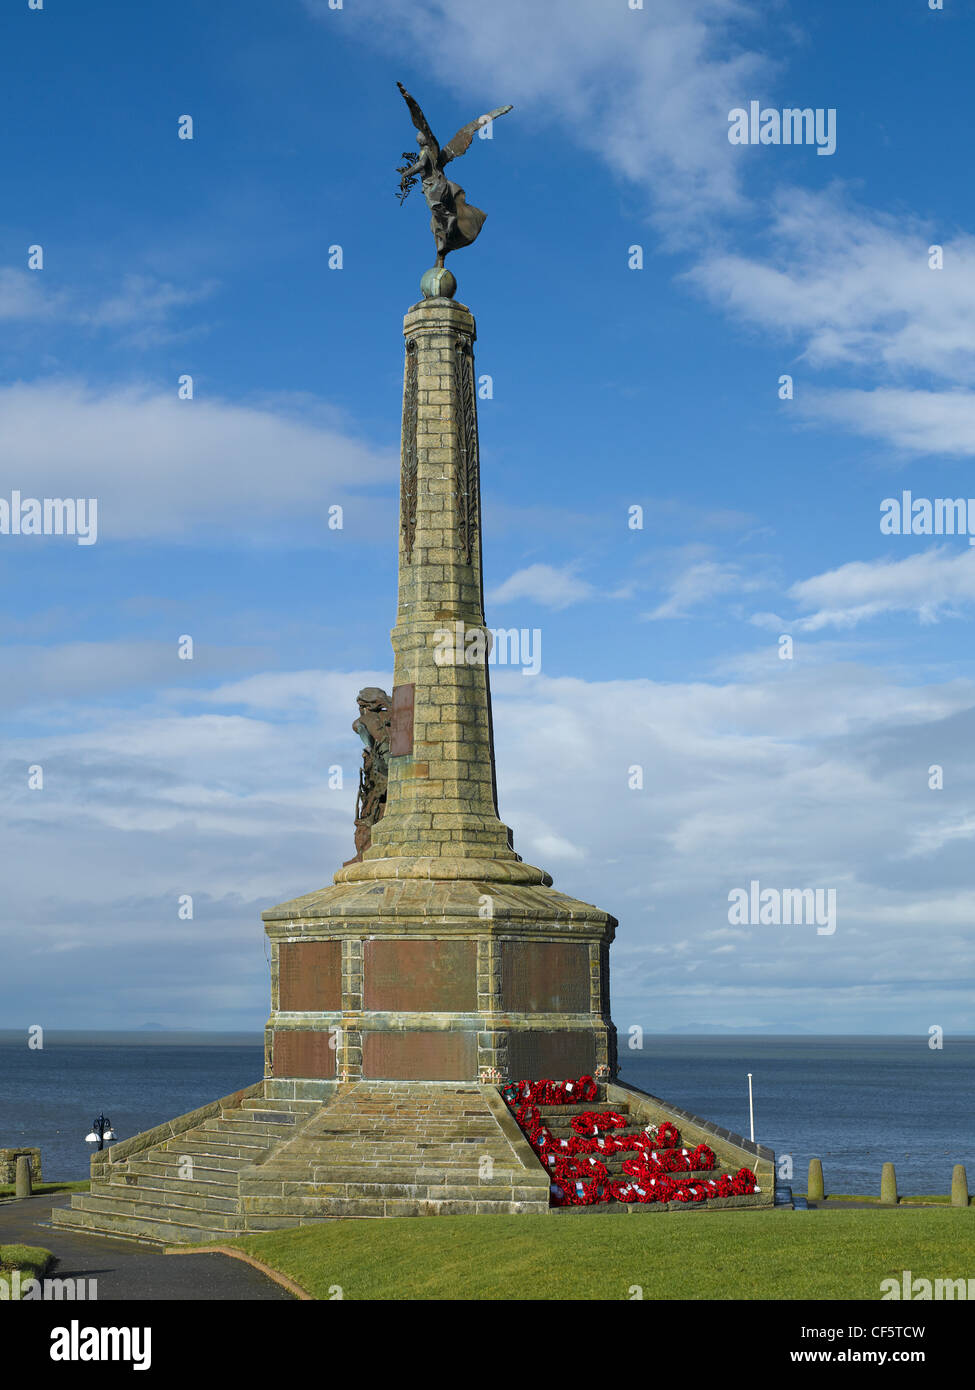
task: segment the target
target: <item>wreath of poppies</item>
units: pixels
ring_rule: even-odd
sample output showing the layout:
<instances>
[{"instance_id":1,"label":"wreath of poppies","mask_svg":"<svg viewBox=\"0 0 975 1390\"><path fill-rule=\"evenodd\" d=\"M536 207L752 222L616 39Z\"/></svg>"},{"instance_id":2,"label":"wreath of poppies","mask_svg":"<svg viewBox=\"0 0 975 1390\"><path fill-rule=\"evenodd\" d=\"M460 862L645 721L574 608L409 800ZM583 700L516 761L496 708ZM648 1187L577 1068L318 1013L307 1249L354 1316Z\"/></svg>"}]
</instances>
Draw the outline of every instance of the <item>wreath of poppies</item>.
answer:
<instances>
[{"instance_id":1,"label":"wreath of poppies","mask_svg":"<svg viewBox=\"0 0 975 1390\"><path fill-rule=\"evenodd\" d=\"M539 1107L578 1104L596 1099L599 1091L592 1076L568 1081L517 1081L501 1088L501 1094L533 1148L550 1173L554 1206L589 1205L612 1201L651 1203L672 1201L701 1202L711 1198L745 1195L758 1191L755 1174L745 1166L732 1176L723 1175L715 1179L677 1179L668 1175L679 1172L705 1173L715 1168L715 1154L704 1142L689 1150L683 1146L678 1126L667 1120L636 1135L615 1135L614 1130L626 1128L630 1118L616 1112L584 1111L571 1118L572 1137L555 1137L542 1119ZM620 1151L632 1151L635 1157L622 1161L623 1179L612 1178L597 1155L607 1156Z\"/></svg>"},{"instance_id":2,"label":"wreath of poppies","mask_svg":"<svg viewBox=\"0 0 975 1390\"><path fill-rule=\"evenodd\" d=\"M598 1099L598 1088L594 1079L588 1075L579 1079L559 1082L549 1080L512 1082L501 1088L502 1096L510 1107L526 1103L546 1105L576 1104Z\"/></svg>"}]
</instances>

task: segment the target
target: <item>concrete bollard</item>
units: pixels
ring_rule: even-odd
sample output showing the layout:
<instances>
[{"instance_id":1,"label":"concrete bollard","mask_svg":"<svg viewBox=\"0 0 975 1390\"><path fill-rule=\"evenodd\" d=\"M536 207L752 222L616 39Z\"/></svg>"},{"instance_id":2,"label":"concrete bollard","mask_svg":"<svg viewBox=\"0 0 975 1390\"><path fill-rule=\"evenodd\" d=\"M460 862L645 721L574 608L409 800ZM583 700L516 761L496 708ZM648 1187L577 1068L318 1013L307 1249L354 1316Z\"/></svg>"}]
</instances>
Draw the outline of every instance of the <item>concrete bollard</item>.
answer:
<instances>
[{"instance_id":1,"label":"concrete bollard","mask_svg":"<svg viewBox=\"0 0 975 1390\"><path fill-rule=\"evenodd\" d=\"M953 1169L951 1189L951 1205L968 1208L969 1204L969 1193L965 1166L961 1164L956 1164Z\"/></svg>"},{"instance_id":2,"label":"concrete bollard","mask_svg":"<svg viewBox=\"0 0 975 1390\"><path fill-rule=\"evenodd\" d=\"M807 1185L807 1201L813 1201L820 1202L824 1200L824 1183L821 1159L815 1158L810 1160Z\"/></svg>"},{"instance_id":3,"label":"concrete bollard","mask_svg":"<svg viewBox=\"0 0 975 1390\"><path fill-rule=\"evenodd\" d=\"M883 1164L881 1182L880 1199L882 1203L897 1204L898 1200L896 1177L894 1163L887 1162Z\"/></svg>"},{"instance_id":4,"label":"concrete bollard","mask_svg":"<svg viewBox=\"0 0 975 1390\"><path fill-rule=\"evenodd\" d=\"M28 1155L21 1155L16 1158L15 1179L15 1195L17 1199L29 1198L32 1194L30 1159Z\"/></svg>"}]
</instances>

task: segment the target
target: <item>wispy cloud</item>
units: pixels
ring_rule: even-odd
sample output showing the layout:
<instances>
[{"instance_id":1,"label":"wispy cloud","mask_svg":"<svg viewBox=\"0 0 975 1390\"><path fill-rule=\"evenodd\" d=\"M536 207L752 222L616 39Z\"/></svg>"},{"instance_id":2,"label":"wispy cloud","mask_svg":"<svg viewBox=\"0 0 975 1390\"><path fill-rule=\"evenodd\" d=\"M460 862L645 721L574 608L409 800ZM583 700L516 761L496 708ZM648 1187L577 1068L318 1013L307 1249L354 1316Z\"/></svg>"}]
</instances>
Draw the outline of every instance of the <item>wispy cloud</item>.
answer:
<instances>
[{"instance_id":1,"label":"wispy cloud","mask_svg":"<svg viewBox=\"0 0 975 1390\"><path fill-rule=\"evenodd\" d=\"M851 628L862 622L889 613L913 613L923 622L934 622L944 617L963 615L975 602L975 548L953 552L946 547L938 547L897 560L853 562L794 584L788 592L801 608L815 610L797 622L799 630L810 632L828 627Z\"/></svg>"},{"instance_id":2,"label":"wispy cloud","mask_svg":"<svg viewBox=\"0 0 975 1390\"><path fill-rule=\"evenodd\" d=\"M916 218L892 215L849 202L841 187L819 192L787 187L775 193L767 220L768 248L761 257L712 251L687 273L687 279L737 318L798 340L802 357L814 366L850 365L893 373L924 371L958 384L975 381L975 237L963 233L940 239L935 229ZM928 245L945 240L943 270L929 268Z\"/></svg>"},{"instance_id":3,"label":"wispy cloud","mask_svg":"<svg viewBox=\"0 0 975 1390\"><path fill-rule=\"evenodd\" d=\"M652 611L642 615L649 620L655 620L685 617L694 609L716 597L733 592L748 592L765 587L766 581L747 573L737 564L706 560L691 564L674 576L667 585L668 597Z\"/></svg>"},{"instance_id":4,"label":"wispy cloud","mask_svg":"<svg viewBox=\"0 0 975 1390\"><path fill-rule=\"evenodd\" d=\"M958 389L939 391L923 389L879 388L874 390L841 389L813 391L799 402L802 413L839 425L855 434L887 441L897 447L914 454L939 454L959 458L975 455L975 392Z\"/></svg>"},{"instance_id":5,"label":"wispy cloud","mask_svg":"<svg viewBox=\"0 0 975 1390\"><path fill-rule=\"evenodd\" d=\"M689 964L724 1022L740 1022L757 989L796 1003L796 1021L821 1025L823 989L830 990L833 1023L864 1024L858 1002L836 1014L837 991L873 980L872 1003L889 1025L916 995L918 938L972 920L970 806L975 789L975 689L965 681L922 687L836 663L807 667L801 684L770 671L718 682L534 680L498 669L495 685L501 810L520 852L554 871L557 888L591 901L597 879L613 888L596 901L622 919L614 954L614 1010L619 1022L645 1020L647 998L667 1000L657 1025L683 1022ZM136 707L117 707L110 690L126 663L103 658L104 689L77 703L71 725L8 741L0 807L8 914L18 930L6 943L0 1002L14 1018L13 979L21 994L41 981L50 1012L66 1017L88 982L111 994L122 1023L165 1010L179 1021L260 1019L267 1002L262 956L253 950L260 908L323 884L350 853L359 746L349 727L356 689L384 679L370 670L260 672L201 691L163 687ZM754 877L775 886L840 886L838 931L825 954L794 930L747 950L727 923L728 891ZM972 962L971 942L935 955L929 979L946 987ZM947 760L951 789L933 834L927 763ZM165 965L182 946L203 939L191 983ZM238 982L231 1000L204 998L192 991L229 970ZM45 768L45 791L27 790L25 768L36 761ZM196 921L178 920L177 894L194 894ZM36 952L45 943L69 945L63 966ZM645 790L630 785L634 763L646 769ZM345 771L341 790L328 785L334 764ZM51 846L56 844L60 876L48 875Z\"/></svg>"},{"instance_id":6,"label":"wispy cloud","mask_svg":"<svg viewBox=\"0 0 975 1390\"><path fill-rule=\"evenodd\" d=\"M486 604L502 604L521 599L527 599L553 609L561 609L581 601L594 597L597 591L590 583L577 577L571 566L557 567L542 563L537 563L518 570L486 596Z\"/></svg>"},{"instance_id":7,"label":"wispy cloud","mask_svg":"<svg viewBox=\"0 0 975 1390\"><path fill-rule=\"evenodd\" d=\"M6 485L28 496L85 496L99 499L99 542L152 537L197 543L242 543L327 534L336 539L368 531L364 514L360 528L326 531L330 505L353 500L378 483L392 482L396 475L394 451L377 448L324 421L320 408L282 400L275 409L212 399L178 400L175 387L165 394L149 384L97 392L82 382L48 381L0 388L0 431L4 440Z\"/></svg>"},{"instance_id":8,"label":"wispy cloud","mask_svg":"<svg viewBox=\"0 0 975 1390\"><path fill-rule=\"evenodd\" d=\"M533 123L540 119L568 131L580 146L604 160L615 173L644 188L664 220L695 221L712 211L740 206L740 165L727 141L728 113L752 85L767 78L775 66L769 58L744 45L749 30L759 35L760 7L747 0L684 0L678 5L648 3L641 11L596 0L560 0L556 20L549 5L525 5L522 0L492 0L491 4L458 4L451 0L379 0L357 19L351 6L347 18L364 40L406 54L423 53L425 66L460 97L489 106L500 100L531 108ZM324 0L305 0L306 10L328 24L336 17ZM435 109L428 111L437 130Z\"/></svg>"},{"instance_id":9,"label":"wispy cloud","mask_svg":"<svg viewBox=\"0 0 975 1390\"><path fill-rule=\"evenodd\" d=\"M130 273L123 275L117 286L109 287L100 295L87 288L70 287L52 291L44 281L43 272L4 267L0 269L0 320L25 323L37 322L112 332L123 345L131 347L149 347L203 330L204 326L173 322L179 311L207 300L217 288L217 281L210 280L194 286L178 286L149 275Z\"/></svg>"}]
</instances>

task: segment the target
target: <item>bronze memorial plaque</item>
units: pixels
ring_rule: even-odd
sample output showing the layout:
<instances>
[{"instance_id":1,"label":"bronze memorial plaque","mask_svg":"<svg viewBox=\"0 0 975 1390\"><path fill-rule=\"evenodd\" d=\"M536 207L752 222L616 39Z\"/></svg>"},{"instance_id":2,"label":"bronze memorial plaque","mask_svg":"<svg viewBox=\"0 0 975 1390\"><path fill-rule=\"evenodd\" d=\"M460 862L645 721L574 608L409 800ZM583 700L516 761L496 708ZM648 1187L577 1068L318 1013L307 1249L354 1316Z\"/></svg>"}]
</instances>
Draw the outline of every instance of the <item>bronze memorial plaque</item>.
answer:
<instances>
[{"instance_id":1,"label":"bronze memorial plaque","mask_svg":"<svg viewBox=\"0 0 975 1390\"><path fill-rule=\"evenodd\" d=\"M411 683L394 687L392 695L390 738L390 756L412 755L413 751L414 707L415 685Z\"/></svg>"}]
</instances>

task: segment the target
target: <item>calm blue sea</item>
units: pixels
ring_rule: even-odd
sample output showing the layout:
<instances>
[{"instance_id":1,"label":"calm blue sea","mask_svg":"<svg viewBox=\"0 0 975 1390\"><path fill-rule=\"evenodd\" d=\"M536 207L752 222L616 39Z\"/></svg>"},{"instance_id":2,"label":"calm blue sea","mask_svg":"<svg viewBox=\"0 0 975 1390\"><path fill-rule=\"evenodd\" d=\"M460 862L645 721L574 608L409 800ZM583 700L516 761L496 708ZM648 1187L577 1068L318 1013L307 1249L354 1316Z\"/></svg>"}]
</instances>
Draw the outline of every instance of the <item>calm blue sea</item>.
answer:
<instances>
[{"instance_id":1,"label":"calm blue sea","mask_svg":"<svg viewBox=\"0 0 975 1390\"><path fill-rule=\"evenodd\" d=\"M926 1038L680 1036L646 1037L642 1052L626 1052L624 1034L620 1074L632 1084L748 1136L747 1072L753 1072L756 1138L793 1159L798 1189L804 1188L809 1157L821 1157L828 1191L877 1192L882 1162L894 1161L902 1192L948 1192L953 1163L967 1164L970 1184L975 1188L975 1039L946 1039L942 1051L930 1051ZM88 1148L83 1139L100 1109L111 1119L119 1138L125 1138L260 1079L264 1056L260 1037L211 1034L46 1034L44 1051L29 1051L23 1033L0 1032L0 1147L41 1146L45 1180L88 1177Z\"/></svg>"}]
</instances>

